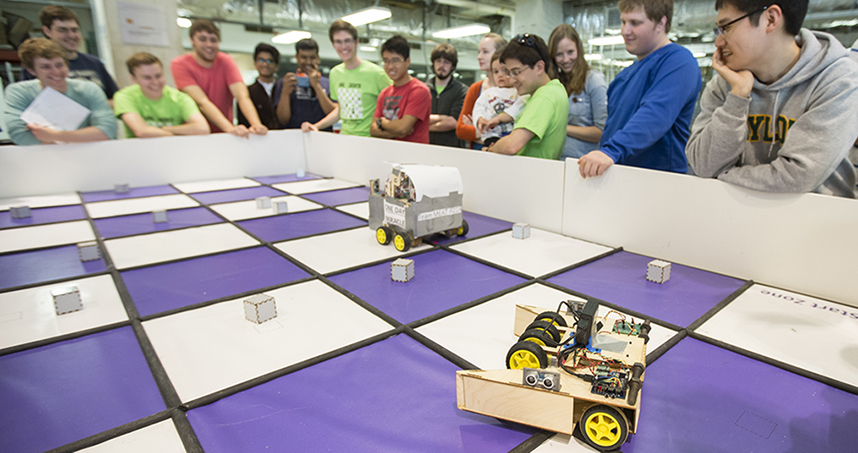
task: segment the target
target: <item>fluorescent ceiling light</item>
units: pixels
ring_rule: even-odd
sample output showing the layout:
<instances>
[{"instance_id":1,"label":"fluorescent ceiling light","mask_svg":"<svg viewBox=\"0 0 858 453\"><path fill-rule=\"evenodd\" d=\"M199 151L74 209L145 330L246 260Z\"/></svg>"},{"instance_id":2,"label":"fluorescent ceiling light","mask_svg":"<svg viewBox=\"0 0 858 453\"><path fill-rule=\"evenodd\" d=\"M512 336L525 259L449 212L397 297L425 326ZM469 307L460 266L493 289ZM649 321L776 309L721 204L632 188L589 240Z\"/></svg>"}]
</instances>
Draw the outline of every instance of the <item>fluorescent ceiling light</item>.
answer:
<instances>
[{"instance_id":1,"label":"fluorescent ceiling light","mask_svg":"<svg viewBox=\"0 0 858 453\"><path fill-rule=\"evenodd\" d=\"M183 17L178 17L177 19L177 23L180 28L188 28L192 25L192 21L190 19Z\"/></svg>"},{"instance_id":2,"label":"fluorescent ceiling light","mask_svg":"<svg viewBox=\"0 0 858 453\"><path fill-rule=\"evenodd\" d=\"M442 30L433 33L432 36L441 39L449 39L465 37L465 36L480 35L488 33L491 31L490 27L484 24L471 24L463 26L455 27Z\"/></svg>"},{"instance_id":3,"label":"fluorescent ceiling light","mask_svg":"<svg viewBox=\"0 0 858 453\"><path fill-rule=\"evenodd\" d=\"M377 47L373 46L361 46L358 48L362 51L369 52L375 52L377 49Z\"/></svg>"},{"instance_id":4,"label":"fluorescent ceiling light","mask_svg":"<svg viewBox=\"0 0 858 453\"><path fill-rule=\"evenodd\" d=\"M704 52L693 52L692 55L696 58L701 58L706 57L707 54Z\"/></svg>"},{"instance_id":5,"label":"fluorescent ceiling light","mask_svg":"<svg viewBox=\"0 0 858 453\"><path fill-rule=\"evenodd\" d=\"M355 27L378 21L390 18L392 14L388 8L380 7L371 7L343 17L341 19L355 26Z\"/></svg>"},{"instance_id":6,"label":"fluorescent ceiling light","mask_svg":"<svg viewBox=\"0 0 858 453\"><path fill-rule=\"evenodd\" d=\"M585 60L590 61L595 61L603 59L601 54L585 54Z\"/></svg>"},{"instance_id":7,"label":"fluorescent ceiling light","mask_svg":"<svg viewBox=\"0 0 858 453\"><path fill-rule=\"evenodd\" d=\"M278 44L291 44L301 40L301 39L309 39L312 35L309 31L293 30L288 32L277 35L272 38L271 41Z\"/></svg>"},{"instance_id":8,"label":"fluorescent ceiling light","mask_svg":"<svg viewBox=\"0 0 858 453\"><path fill-rule=\"evenodd\" d=\"M606 46L624 44L624 41L621 35L616 36L609 36L594 38L591 39L587 42L591 45L598 46Z\"/></svg>"}]
</instances>

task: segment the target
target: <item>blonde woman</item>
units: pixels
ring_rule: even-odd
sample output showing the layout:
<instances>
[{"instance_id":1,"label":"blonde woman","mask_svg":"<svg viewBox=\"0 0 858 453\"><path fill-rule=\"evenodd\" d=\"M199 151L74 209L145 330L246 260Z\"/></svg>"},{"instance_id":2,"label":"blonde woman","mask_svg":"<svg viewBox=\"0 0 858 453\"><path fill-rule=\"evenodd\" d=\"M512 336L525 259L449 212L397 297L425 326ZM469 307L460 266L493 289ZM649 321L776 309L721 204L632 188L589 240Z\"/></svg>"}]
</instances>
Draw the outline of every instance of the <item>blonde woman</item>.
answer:
<instances>
[{"instance_id":1,"label":"blonde woman","mask_svg":"<svg viewBox=\"0 0 858 453\"><path fill-rule=\"evenodd\" d=\"M475 126L472 118L474 105L480 94L486 89L495 86L491 74L491 60L496 51L500 49L506 45L506 40L500 35L493 33L489 33L479 42L477 59L481 70L487 73L488 77L471 85L467 92L460 116L457 123L456 134L459 139L469 141L469 148L475 149L475 144L481 143L481 139ZM476 149L482 148L478 145Z\"/></svg>"}]
</instances>

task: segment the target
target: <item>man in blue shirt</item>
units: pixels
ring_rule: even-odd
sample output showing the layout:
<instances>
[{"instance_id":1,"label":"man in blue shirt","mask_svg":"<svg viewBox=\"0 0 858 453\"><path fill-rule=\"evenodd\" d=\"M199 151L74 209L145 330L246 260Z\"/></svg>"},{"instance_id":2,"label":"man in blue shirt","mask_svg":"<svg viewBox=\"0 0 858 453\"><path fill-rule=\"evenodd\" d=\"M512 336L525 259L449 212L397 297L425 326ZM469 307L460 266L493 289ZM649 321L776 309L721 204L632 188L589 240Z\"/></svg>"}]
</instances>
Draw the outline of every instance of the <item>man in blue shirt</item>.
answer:
<instances>
[{"instance_id":1,"label":"man in blue shirt","mask_svg":"<svg viewBox=\"0 0 858 453\"><path fill-rule=\"evenodd\" d=\"M702 80L697 61L687 49L670 41L667 35L670 29L673 7L673 0L619 0L622 24L622 33L627 51L637 57L637 61L619 74L608 88L608 117L598 150L592 151L578 160L579 172L583 178L599 176L615 163L645 168L684 173L688 171L685 149L697 97L702 87Z\"/></svg>"},{"instance_id":2,"label":"man in blue shirt","mask_svg":"<svg viewBox=\"0 0 858 453\"><path fill-rule=\"evenodd\" d=\"M328 77L323 77L319 71L319 46L315 40L307 38L296 42L296 60L299 66L296 73L287 73L279 82L275 88L274 96L276 113L279 121L286 129L300 128L305 121L314 124L320 121L335 108L336 104L329 97L330 92L329 81Z\"/></svg>"}]
</instances>

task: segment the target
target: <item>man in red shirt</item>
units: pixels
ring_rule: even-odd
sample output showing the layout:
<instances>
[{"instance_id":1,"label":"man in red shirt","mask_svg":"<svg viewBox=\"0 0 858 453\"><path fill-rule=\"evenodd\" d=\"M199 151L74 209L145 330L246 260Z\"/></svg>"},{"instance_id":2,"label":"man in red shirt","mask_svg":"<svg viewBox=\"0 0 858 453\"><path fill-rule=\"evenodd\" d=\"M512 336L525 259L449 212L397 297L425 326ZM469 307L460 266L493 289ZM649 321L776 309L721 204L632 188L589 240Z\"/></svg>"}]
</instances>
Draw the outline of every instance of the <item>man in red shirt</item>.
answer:
<instances>
[{"instance_id":1,"label":"man in red shirt","mask_svg":"<svg viewBox=\"0 0 858 453\"><path fill-rule=\"evenodd\" d=\"M394 139L428 144L431 108L431 94L426 84L411 76L408 72L410 64L410 48L407 41L402 36L396 35L385 42L381 47L384 69L394 84L384 88L379 95L370 132L373 137Z\"/></svg>"},{"instance_id":2,"label":"man in red shirt","mask_svg":"<svg viewBox=\"0 0 858 453\"><path fill-rule=\"evenodd\" d=\"M192 97L208 121L212 132L227 132L240 137L246 137L250 134L265 135L268 130L261 122L234 59L219 51L220 33L212 21L204 19L196 19L190 28L190 36L193 52L179 56L171 61L171 71L177 88ZM234 98L251 127L233 124L233 114L232 103Z\"/></svg>"}]
</instances>

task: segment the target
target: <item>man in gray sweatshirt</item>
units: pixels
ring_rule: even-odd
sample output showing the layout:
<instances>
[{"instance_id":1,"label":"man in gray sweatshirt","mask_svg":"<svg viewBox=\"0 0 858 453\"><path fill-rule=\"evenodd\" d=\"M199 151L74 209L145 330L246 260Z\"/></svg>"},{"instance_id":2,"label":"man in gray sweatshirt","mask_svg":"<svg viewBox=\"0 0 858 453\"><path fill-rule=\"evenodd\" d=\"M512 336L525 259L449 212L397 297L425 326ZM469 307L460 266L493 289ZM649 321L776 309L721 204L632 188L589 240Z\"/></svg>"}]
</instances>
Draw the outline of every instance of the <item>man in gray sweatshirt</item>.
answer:
<instances>
[{"instance_id":1,"label":"man in gray sweatshirt","mask_svg":"<svg viewBox=\"0 0 858 453\"><path fill-rule=\"evenodd\" d=\"M686 150L689 163L696 174L703 177L716 177L723 181L763 192L792 193L814 192L855 199L856 171L847 156L858 134L858 65L849 58L849 52L831 35L800 28L808 8L808 0L780 0L774 5L771 0L717 0L716 52L713 57L713 68L718 73L708 84L701 98L701 112L694 122Z\"/></svg>"}]
</instances>

